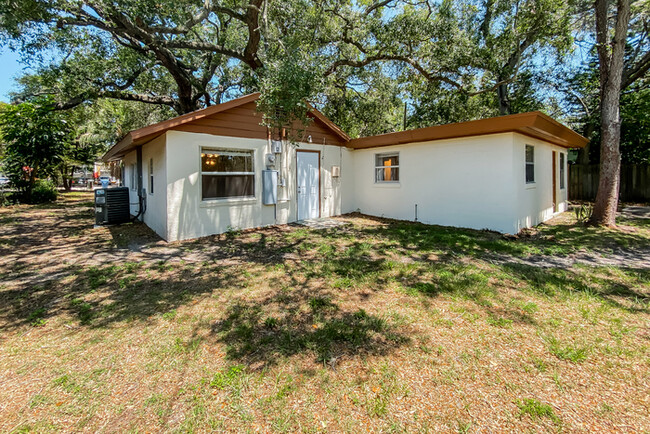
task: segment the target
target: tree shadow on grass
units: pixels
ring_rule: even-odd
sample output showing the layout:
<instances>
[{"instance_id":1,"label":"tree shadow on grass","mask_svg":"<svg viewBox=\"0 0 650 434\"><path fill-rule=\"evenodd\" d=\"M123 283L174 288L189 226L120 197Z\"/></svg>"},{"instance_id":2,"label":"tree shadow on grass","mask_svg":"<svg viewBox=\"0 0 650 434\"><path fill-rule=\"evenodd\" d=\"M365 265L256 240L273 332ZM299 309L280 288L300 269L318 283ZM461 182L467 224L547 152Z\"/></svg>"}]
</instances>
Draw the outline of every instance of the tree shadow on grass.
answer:
<instances>
[{"instance_id":1,"label":"tree shadow on grass","mask_svg":"<svg viewBox=\"0 0 650 434\"><path fill-rule=\"evenodd\" d=\"M313 354L317 362L326 363L334 367L337 361L342 358L366 355L384 355L409 342L411 338L391 324L389 320L383 316L368 313L362 309L351 311L343 311L328 297L317 296L317 291L304 289L295 289L281 297L273 295L254 301L241 300L228 307L223 319L214 324L212 331L216 339L226 345L228 358L249 364L261 363L265 365L273 365L283 358L306 352Z\"/></svg>"},{"instance_id":2,"label":"tree shadow on grass","mask_svg":"<svg viewBox=\"0 0 650 434\"><path fill-rule=\"evenodd\" d=\"M518 280L525 282L526 288L534 292L550 296L572 294L580 294L592 297L613 306L632 313L650 313L650 291L640 289L622 281L615 276L598 275L596 269L589 273L580 273L572 269L552 268L542 268L521 264L508 263L500 266L503 271ZM616 268L624 276L642 285L650 285L650 270L634 268ZM607 273L605 268L601 273Z\"/></svg>"},{"instance_id":3,"label":"tree shadow on grass","mask_svg":"<svg viewBox=\"0 0 650 434\"><path fill-rule=\"evenodd\" d=\"M133 321L149 321L156 315L161 315L221 288L235 289L245 284L234 270L224 269L212 274L208 281L190 270L183 269L172 272L165 269L165 264L148 264L132 262L126 262L118 265L79 267L71 266L61 271L60 279L53 279L40 285L22 286L0 292L0 316L5 330L11 330L26 325L35 325L61 315L68 315L78 320L81 325L96 328L107 327L114 323Z\"/></svg>"},{"instance_id":4,"label":"tree shadow on grass","mask_svg":"<svg viewBox=\"0 0 650 434\"><path fill-rule=\"evenodd\" d=\"M633 249L649 253L650 238L641 234L620 229L615 230L590 227L578 224L566 224L540 225L532 236L506 237L493 231L467 229L417 223L367 216L358 214L358 217L382 223L381 225L370 225L358 229L358 234L380 240L374 247L382 252L397 248L402 253L418 255L429 252L441 253L446 260L456 255L461 255L482 258L489 258L496 254L522 257L532 254L555 255L567 255L584 249L609 253L613 250ZM625 223L644 228L650 220L638 219L626 219Z\"/></svg>"}]
</instances>

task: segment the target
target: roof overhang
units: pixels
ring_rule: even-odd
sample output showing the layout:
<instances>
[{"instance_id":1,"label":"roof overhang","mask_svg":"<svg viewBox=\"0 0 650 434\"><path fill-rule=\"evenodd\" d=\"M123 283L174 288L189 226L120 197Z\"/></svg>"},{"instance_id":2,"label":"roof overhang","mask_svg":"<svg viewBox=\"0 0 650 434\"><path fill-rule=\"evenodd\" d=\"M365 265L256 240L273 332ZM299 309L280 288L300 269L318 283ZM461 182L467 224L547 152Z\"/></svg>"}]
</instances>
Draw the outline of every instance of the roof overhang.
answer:
<instances>
[{"instance_id":1,"label":"roof overhang","mask_svg":"<svg viewBox=\"0 0 650 434\"><path fill-rule=\"evenodd\" d=\"M354 149L361 149L456 138L513 132L536 138L566 148L582 148L588 143L588 139L584 137L550 117L540 112L529 112L520 114L510 115L465 122L423 128L354 139L348 142L347 147Z\"/></svg>"},{"instance_id":2,"label":"roof overhang","mask_svg":"<svg viewBox=\"0 0 650 434\"><path fill-rule=\"evenodd\" d=\"M120 159L136 148L154 139L163 134L167 131L209 116L258 100L261 94L258 92L241 97L227 102L212 106L183 115L155 124L135 130L130 132L116 144L110 148L102 158L103 161L111 161ZM337 136L346 144L350 139L349 136L319 111L309 104L309 113L316 119L322 122Z\"/></svg>"}]
</instances>

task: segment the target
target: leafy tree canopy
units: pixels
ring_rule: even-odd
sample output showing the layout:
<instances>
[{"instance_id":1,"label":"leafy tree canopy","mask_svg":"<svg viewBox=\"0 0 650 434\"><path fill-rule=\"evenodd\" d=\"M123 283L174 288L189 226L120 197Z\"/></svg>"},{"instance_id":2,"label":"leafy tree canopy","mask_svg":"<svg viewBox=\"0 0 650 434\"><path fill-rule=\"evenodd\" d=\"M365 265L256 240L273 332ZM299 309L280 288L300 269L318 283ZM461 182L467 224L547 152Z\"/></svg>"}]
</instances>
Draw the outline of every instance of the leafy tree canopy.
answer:
<instances>
[{"instance_id":1,"label":"leafy tree canopy","mask_svg":"<svg viewBox=\"0 0 650 434\"><path fill-rule=\"evenodd\" d=\"M570 48L573 1L555 0L375 0L277 0L138 1L132 2L53 0L0 0L0 29L5 42L32 59L49 50L60 54L54 62L42 64L36 74L21 78L22 90L15 98L25 100L41 94L55 94L59 108L70 108L89 101L109 98L167 107L180 114L251 91L261 90L264 95L260 103L269 124L278 124L277 116L303 117L306 99L318 105L355 135L403 128L402 101L411 103L410 113L425 119L455 120L456 114L419 116L421 112L445 110L440 106L452 102L462 104L457 113L461 118L491 113L507 113L521 109L517 90L523 88L519 81L525 71L535 69L534 57L542 51L562 55ZM348 107L361 115L356 122L334 105ZM384 112L379 109L381 99L388 103Z\"/></svg>"},{"instance_id":2,"label":"leafy tree canopy","mask_svg":"<svg viewBox=\"0 0 650 434\"><path fill-rule=\"evenodd\" d=\"M2 170L10 179L13 184L24 192L26 200L30 201L32 191L36 182L40 178L45 178L55 173L57 165L61 163L73 140L73 130L63 114L53 110L54 102L49 98L42 98L37 101L14 105L4 106L0 112L0 127L2 148Z\"/></svg>"}]
</instances>

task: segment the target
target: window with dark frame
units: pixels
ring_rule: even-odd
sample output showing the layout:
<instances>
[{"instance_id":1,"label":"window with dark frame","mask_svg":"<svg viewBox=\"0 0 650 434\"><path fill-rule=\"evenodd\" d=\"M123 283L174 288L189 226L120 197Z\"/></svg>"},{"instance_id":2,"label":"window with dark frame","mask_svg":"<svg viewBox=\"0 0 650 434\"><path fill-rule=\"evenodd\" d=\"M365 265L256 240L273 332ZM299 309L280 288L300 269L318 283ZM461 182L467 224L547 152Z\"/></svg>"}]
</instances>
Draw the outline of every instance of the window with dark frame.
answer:
<instances>
[{"instance_id":1,"label":"window with dark frame","mask_svg":"<svg viewBox=\"0 0 650 434\"><path fill-rule=\"evenodd\" d=\"M255 176L253 159L254 155L252 150L210 149L203 148L201 154L201 176L202 200L237 198L247 198L255 196Z\"/></svg>"},{"instance_id":2,"label":"window with dark frame","mask_svg":"<svg viewBox=\"0 0 650 434\"><path fill-rule=\"evenodd\" d=\"M560 152L560 190L564 190L564 183L566 182L564 176L565 169L566 163L566 159L563 152Z\"/></svg>"},{"instance_id":3,"label":"window with dark frame","mask_svg":"<svg viewBox=\"0 0 650 434\"><path fill-rule=\"evenodd\" d=\"M150 194L154 194L154 179L153 162L153 158L151 158L149 162L149 192Z\"/></svg>"},{"instance_id":4,"label":"window with dark frame","mask_svg":"<svg viewBox=\"0 0 650 434\"><path fill-rule=\"evenodd\" d=\"M399 182L399 153L393 153L389 154L375 154L375 183L388 182Z\"/></svg>"},{"instance_id":5,"label":"window with dark frame","mask_svg":"<svg viewBox=\"0 0 650 434\"><path fill-rule=\"evenodd\" d=\"M530 145L525 145L525 178L527 184L534 183L535 181L534 155L534 146Z\"/></svg>"}]
</instances>

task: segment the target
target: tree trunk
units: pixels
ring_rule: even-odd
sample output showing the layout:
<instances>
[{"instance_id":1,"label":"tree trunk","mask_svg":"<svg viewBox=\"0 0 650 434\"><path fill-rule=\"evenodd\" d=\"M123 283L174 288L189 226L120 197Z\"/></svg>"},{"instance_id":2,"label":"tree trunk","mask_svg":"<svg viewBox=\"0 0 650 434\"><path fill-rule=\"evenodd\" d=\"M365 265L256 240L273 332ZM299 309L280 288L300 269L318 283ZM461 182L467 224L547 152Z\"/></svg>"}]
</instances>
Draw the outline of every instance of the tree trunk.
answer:
<instances>
[{"instance_id":1,"label":"tree trunk","mask_svg":"<svg viewBox=\"0 0 650 434\"><path fill-rule=\"evenodd\" d=\"M601 113L601 137L600 178L591 223L597 225L614 227L619 194L620 174L620 94L624 63L623 58L630 12L630 0L617 0L617 10L613 41L609 37L608 12L609 0L595 0L596 14L596 31L600 73Z\"/></svg>"},{"instance_id":2,"label":"tree trunk","mask_svg":"<svg viewBox=\"0 0 650 434\"><path fill-rule=\"evenodd\" d=\"M74 175L75 166L71 166L70 168L70 172L69 177L66 173L66 169L65 166L62 172L63 184L65 192L70 192L72 188L72 186Z\"/></svg>"},{"instance_id":3,"label":"tree trunk","mask_svg":"<svg viewBox=\"0 0 650 434\"><path fill-rule=\"evenodd\" d=\"M508 98L507 84L500 84L497 89L500 115L506 115L510 114L510 102ZM499 82L503 79L499 78Z\"/></svg>"}]
</instances>

